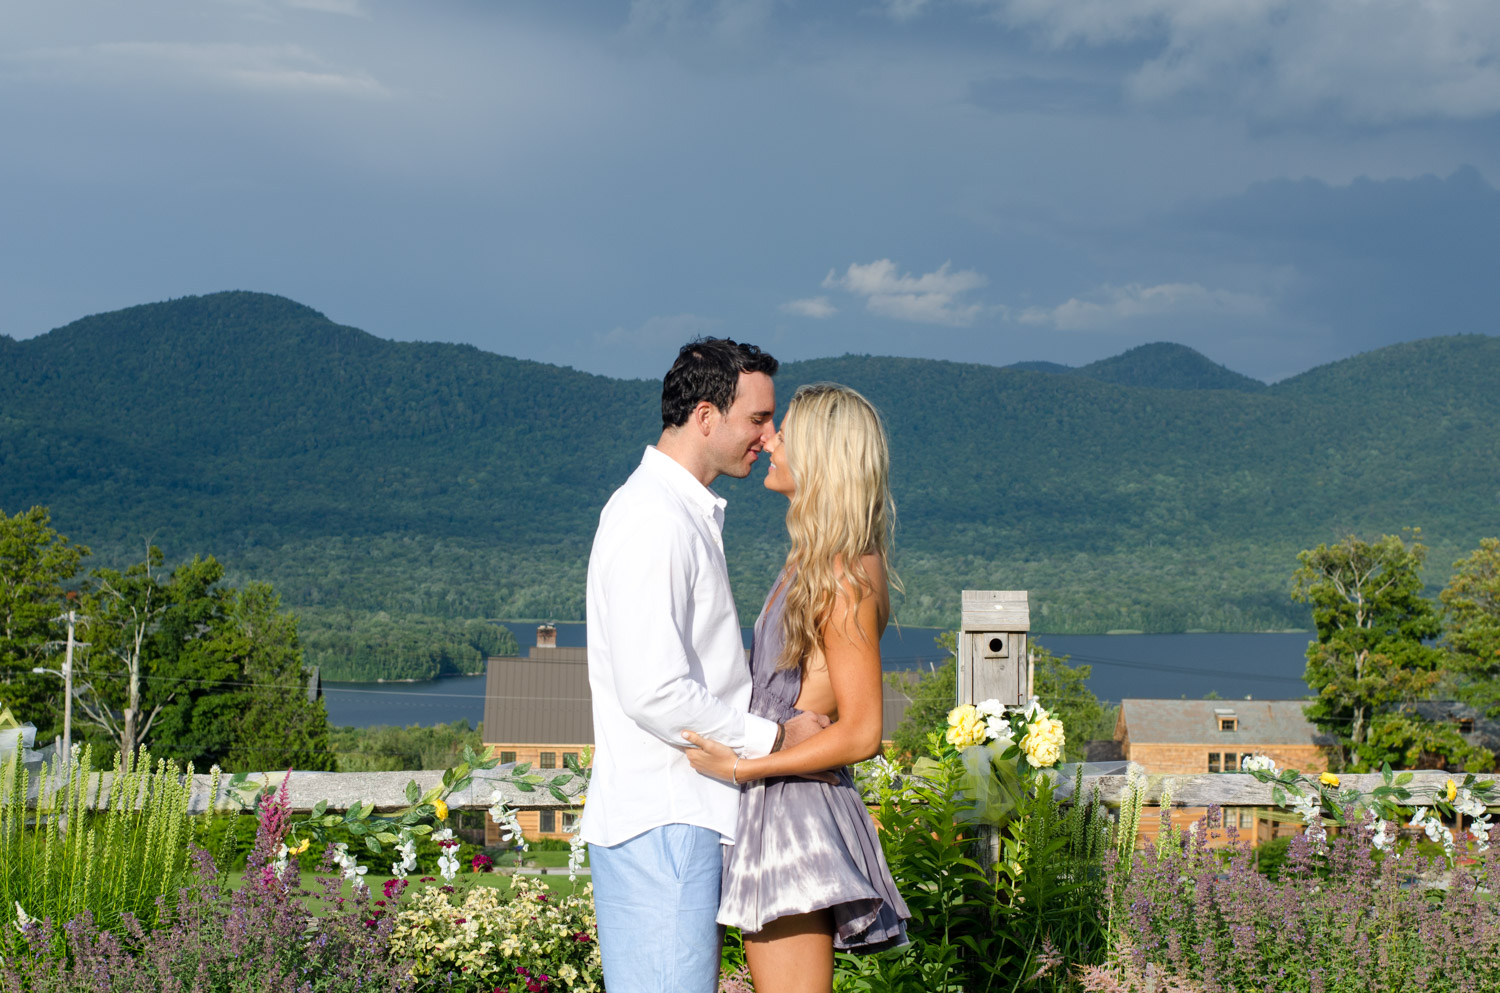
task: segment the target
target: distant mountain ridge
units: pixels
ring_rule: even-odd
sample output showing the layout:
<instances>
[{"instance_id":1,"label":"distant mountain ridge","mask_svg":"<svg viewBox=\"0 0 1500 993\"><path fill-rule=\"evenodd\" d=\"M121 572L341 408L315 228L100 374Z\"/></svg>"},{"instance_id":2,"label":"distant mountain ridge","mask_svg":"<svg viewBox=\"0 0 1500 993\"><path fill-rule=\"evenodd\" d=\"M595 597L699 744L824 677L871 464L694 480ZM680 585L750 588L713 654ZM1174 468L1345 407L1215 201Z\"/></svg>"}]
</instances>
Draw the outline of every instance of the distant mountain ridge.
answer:
<instances>
[{"instance_id":1,"label":"distant mountain ridge","mask_svg":"<svg viewBox=\"0 0 1500 993\"><path fill-rule=\"evenodd\" d=\"M0 511L49 504L58 528L113 561L138 552L149 535L173 557L213 552L236 573L272 580L290 604L463 617L581 618L583 570L598 510L658 433L658 383L616 380L458 345L384 341L280 297L234 291L99 314L29 340L0 339ZM1177 345L1151 344L1069 372L857 355L784 364L777 389L784 400L799 383L828 378L856 385L882 409L891 435L898 514L897 567L907 589L897 614L905 624L951 624L961 588L1031 589L1037 630L1247 630L1306 625L1306 616L1285 594L1297 550L1351 531L1369 534L1422 525L1437 569L1499 529L1500 456L1490 438L1500 410L1500 338L1472 335L1406 343L1322 367L1267 387ZM752 616L784 552L784 502L761 487L755 478L715 484L730 502L726 543L742 613Z\"/></svg>"},{"instance_id":2,"label":"distant mountain ridge","mask_svg":"<svg viewBox=\"0 0 1500 993\"><path fill-rule=\"evenodd\" d=\"M1158 342L1134 347L1121 354L1079 367L1071 367L1057 363L1036 361L1016 363L1006 368L1064 375L1077 375L1118 385L1162 389L1192 390L1197 389L1220 389L1256 392L1268 389L1266 384L1214 362L1195 350L1176 343Z\"/></svg>"}]
</instances>

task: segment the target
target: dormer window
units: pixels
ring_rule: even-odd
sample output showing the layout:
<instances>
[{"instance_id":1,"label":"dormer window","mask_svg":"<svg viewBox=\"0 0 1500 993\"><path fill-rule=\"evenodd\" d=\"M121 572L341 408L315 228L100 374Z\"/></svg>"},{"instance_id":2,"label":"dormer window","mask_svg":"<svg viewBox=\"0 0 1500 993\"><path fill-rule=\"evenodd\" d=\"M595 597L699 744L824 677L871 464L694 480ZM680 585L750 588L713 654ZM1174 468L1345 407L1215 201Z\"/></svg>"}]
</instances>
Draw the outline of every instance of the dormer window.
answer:
<instances>
[{"instance_id":1,"label":"dormer window","mask_svg":"<svg viewBox=\"0 0 1500 993\"><path fill-rule=\"evenodd\" d=\"M1238 722L1237 715L1231 710L1215 708L1215 716L1219 732L1236 732L1238 729Z\"/></svg>"},{"instance_id":2,"label":"dormer window","mask_svg":"<svg viewBox=\"0 0 1500 993\"><path fill-rule=\"evenodd\" d=\"M1458 718L1457 723L1460 734L1469 734L1473 732L1474 728L1474 720L1471 718Z\"/></svg>"}]
</instances>

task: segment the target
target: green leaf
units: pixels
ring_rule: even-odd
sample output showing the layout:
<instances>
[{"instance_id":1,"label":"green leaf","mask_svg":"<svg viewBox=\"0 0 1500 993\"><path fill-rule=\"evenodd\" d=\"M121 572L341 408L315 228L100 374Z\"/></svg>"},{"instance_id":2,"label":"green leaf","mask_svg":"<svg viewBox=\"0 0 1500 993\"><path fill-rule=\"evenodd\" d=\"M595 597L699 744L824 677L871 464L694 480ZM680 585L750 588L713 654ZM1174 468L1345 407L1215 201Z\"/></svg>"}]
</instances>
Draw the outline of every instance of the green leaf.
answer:
<instances>
[{"instance_id":1,"label":"green leaf","mask_svg":"<svg viewBox=\"0 0 1500 993\"><path fill-rule=\"evenodd\" d=\"M513 767L512 774L514 776L523 776L530 771L531 765L528 761L522 763L518 763Z\"/></svg>"},{"instance_id":2,"label":"green leaf","mask_svg":"<svg viewBox=\"0 0 1500 993\"><path fill-rule=\"evenodd\" d=\"M1393 772L1388 762L1382 762L1382 775L1384 783L1388 785L1392 782Z\"/></svg>"},{"instance_id":3,"label":"green leaf","mask_svg":"<svg viewBox=\"0 0 1500 993\"><path fill-rule=\"evenodd\" d=\"M418 824L411 827L412 834L425 836L431 834L433 830L432 826L428 824Z\"/></svg>"},{"instance_id":4,"label":"green leaf","mask_svg":"<svg viewBox=\"0 0 1500 993\"><path fill-rule=\"evenodd\" d=\"M394 834L383 831L376 833L374 837L383 843L393 845L398 843L398 837Z\"/></svg>"},{"instance_id":5,"label":"green leaf","mask_svg":"<svg viewBox=\"0 0 1500 993\"><path fill-rule=\"evenodd\" d=\"M322 824L325 827L332 827L338 824L344 819L335 814L328 814L323 817Z\"/></svg>"},{"instance_id":6,"label":"green leaf","mask_svg":"<svg viewBox=\"0 0 1500 993\"><path fill-rule=\"evenodd\" d=\"M417 804L421 796L421 790L415 780L410 780L405 789L405 796L408 804Z\"/></svg>"},{"instance_id":7,"label":"green leaf","mask_svg":"<svg viewBox=\"0 0 1500 993\"><path fill-rule=\"evenodd\" d=\"M564 793L561 790L554 786L549 786L549 791L553 798L559 802L566 803L568 799Z\"/></svg>"},{"instance_id":8,"label":"green leaf","mask_svg":"<svg viewBox=\"0 0 1500 993\"><path fill-rule=\"evenodd\" d=\"M535 792L536 787L534 783L527 781L516 781L514 784L519 791L529 793Z\"/></svg>"},{"instance_id":9,"label":"green leaf","mask_svg":"<svg viewBox=\"0 0 1500 993\"><path fill-rule=\"evenodd\" d=\"M374 836L370 836L365 838L366 847L373 853L379 855L382 850L380 842Z\"/></svg>"},{"instance_id":10,"label":"green leaf","mask_svg":"<svg viewBox=\"0 0 1500 993\"><path fill-rule=\"evenodd\" d=\"M312 819L317 819L322 817L326 811L328 803L327 800L320 800L313 808L310 815Z\"/></svg>"},{"instance_id":11,"label":"green leaf","mask_svg":"<svg viewBox=\"0 0 1500 993\"><path fill-rule=\"evenodd\" d=\"M1412 781L1413 777L1412 772L1401 772L1395 779L1395 785L1400 786L1404 786Z\"/></svg>"},{"instance_id":12,"label":"green leaf","mask_svg":"<svg viewBox=\"0 0 1500 993\"><path fill-rule=\"evenodd\" d=\"M564 773L554 776L550 781L553 786L564 786L574 778L571 773Z\"/></svg>"}]
</instances>

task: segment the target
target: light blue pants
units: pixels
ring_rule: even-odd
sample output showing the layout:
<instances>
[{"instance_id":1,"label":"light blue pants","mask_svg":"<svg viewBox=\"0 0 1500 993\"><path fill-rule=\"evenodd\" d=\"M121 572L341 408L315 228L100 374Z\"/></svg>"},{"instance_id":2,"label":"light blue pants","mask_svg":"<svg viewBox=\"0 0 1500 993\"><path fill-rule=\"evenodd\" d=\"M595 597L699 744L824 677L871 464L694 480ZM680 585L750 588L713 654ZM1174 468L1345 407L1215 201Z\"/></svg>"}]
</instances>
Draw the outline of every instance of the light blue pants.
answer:
<instances>
[{"instance_id":1,"label":"light blue pants","mask_svg":"<svg viewBox=\"0 0 1500 993\"><path fill-rule=\"evenodd\" d=\"M672 824L649 830L614 847L590 846L590 861L605 986L609 993L716 993L720 961L721 932L716 922L720 894L721 848L718 832L686 824Z\"/></svg>"}]
</instances>

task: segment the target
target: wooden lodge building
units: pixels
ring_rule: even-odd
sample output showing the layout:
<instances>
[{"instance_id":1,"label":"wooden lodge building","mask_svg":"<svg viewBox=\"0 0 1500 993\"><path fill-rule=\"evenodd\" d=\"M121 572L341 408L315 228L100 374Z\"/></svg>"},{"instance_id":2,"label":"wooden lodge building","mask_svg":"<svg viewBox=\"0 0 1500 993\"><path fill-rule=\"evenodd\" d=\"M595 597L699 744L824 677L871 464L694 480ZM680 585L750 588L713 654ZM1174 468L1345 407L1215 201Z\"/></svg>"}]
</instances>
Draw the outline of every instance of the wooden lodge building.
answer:
<instances>
[{"instance_id":1,"label":"wooden lodge building","mask_svg":"<svg viewBox=\"0 0 1500 993\"><path fill-rule=\"evenodd\" d=\"M1242 760L1256 754L1270 757L1280 769L1293 768L1305 773L1317 773L1327 769L1327 747L1334 742L1309 723L1303 712L1305 700L1185 700L1128 698L1121 701L1113 740L1102 749L1091 747L1091 759L1111 758L1130 762L1151 776L1239 772ZM1231 820L1243 839L1247 834L1252 844L1300 831L1300 821L1287 821L1285 812L1246 808L1225 811L1227 828ZM1176 808L1172 815L1173 825L1184 828L1203 817L1204 808ZM1153 841L1161 826L1158 817L1143 817L1141 838Z\"/></svg>"},{"instance_id":2,"label":"wooden lodge building","mask_svg":"<svg viewBox=\"0 0 1500 993\"><path fill-rule=\"evenodd\" d=\"M557 647L555 626L539 626L536 644L525 657L493 657L488 659L483 723L484 745L504 763L527 762L538 772L564 768L567 754L580 756L594 744L586 647ZM519 823L528 840L569 837L579 812L542 810L518 812ZM887 684L884 696L883 735L888 741L910 703L910 697ZM492 820L486 818L485 845L499 845L499 830Z\"/></svg>"}]
</instances>

